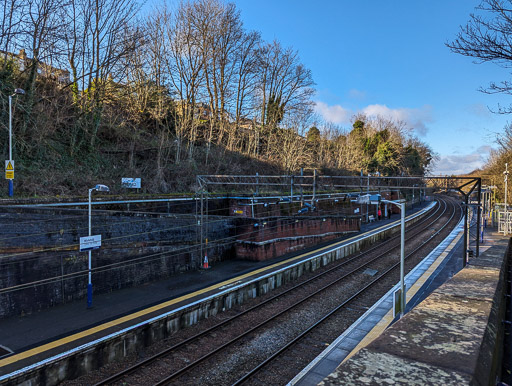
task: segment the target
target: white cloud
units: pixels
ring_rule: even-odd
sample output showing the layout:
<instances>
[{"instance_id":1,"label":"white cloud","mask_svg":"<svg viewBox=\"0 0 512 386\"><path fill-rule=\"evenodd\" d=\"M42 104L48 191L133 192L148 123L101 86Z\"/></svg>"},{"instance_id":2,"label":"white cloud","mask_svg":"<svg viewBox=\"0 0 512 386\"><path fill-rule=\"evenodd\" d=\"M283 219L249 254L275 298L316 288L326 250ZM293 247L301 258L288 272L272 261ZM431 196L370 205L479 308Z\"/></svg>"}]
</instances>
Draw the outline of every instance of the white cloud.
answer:
<instances>
[{"instance_id":1,"label":"white cloud","mask_svg":"<svg viewBox=\"0 0 512 386\"><path fill-rule=\"evenodd\" d=\"M323 102L317 100L315 110L322 116L325 121L337 124L345 124L350 123L350 118L357 113L362 113L368 116L375 117L380 117L388 119L403 121L411 128L415 130L418 134L424 136L428 130L427 124L433 121L432 114L432 107L427 105L420 108L411 109L405 108L391 109L385 105L377 104L370 105L358 111L354 111L347 109L340 105L336 105L330 106Z\"/></svg>"},{"instance_id":2,"label":"white cloud","mask_svg":"<svg viewBox=\"0 0 512 386\"><path fill-rule=\"evenodd\" d=\"M339 105L330 106L323 102L316 102L315 110L322 116L325 121L331 122L337 124L350 122L350 117L352 116L352 112L350 110L346 109Z\"/></svg>"},{"instance_id":3,"label":"white cloud","mask_svg":"<svg viewBox=\"0 0 512 386\"><path fill-rule=\"evenodd\" d=\"M486 153L488 156L493 149L491 146L487 145L483 145L479 147L476 150L477 153Z\"/></svg>"},{"instance_id":4,"label":"white cloud","mask_svg":"<svg viewBox=\"0 0 512 386\"><path fill-rule=\"evenodd\" d=\"M486 145L480 147L471 153L463 155L442 155L439 160L435 164L432 173L435 175L455 175L468 173L482 167L486 162L488 155L492 148Z\"/></svg>"},{"instance_id":5,"label":"white cloud","mask_svg":"<svg viewBox=\"0 0 512 386\"><path fill-rule=\"evenodd\" d=\"M428 130L427 123L432 122L432 110L431 106L426 105L421 108L412 109L406 108L391 109L385 105L376 104L365 107L362 112L368 116L381 117L398 121L403 121L411 128L415 130L418 134L424 136Z\"/></svg>"}]
</instances>

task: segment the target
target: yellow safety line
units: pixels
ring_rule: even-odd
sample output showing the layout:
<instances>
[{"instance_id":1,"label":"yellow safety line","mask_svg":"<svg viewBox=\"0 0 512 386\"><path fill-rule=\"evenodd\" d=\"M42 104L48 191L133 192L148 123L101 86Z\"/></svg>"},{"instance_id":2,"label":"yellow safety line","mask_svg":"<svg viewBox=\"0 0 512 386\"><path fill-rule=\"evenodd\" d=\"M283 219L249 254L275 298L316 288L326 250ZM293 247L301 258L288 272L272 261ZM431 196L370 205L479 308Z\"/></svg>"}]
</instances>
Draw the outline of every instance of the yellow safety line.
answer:
<instances>
[{"instance_id":1,"label":"yellow safety line","mask_svg":"<svg viewBox=\"0 0 512 386\"><path fill-rule=\"evenodd\" d=\"M71 335L14 355L8 357L0 360L0 367L5 366L55 348L107 329L146 315L191 298L233 283L268 270L281 266L302 258L337 246L341 244L346 244L355 239L363 237L368 234L377 231L382 228L398 223L399 220L393 222L374 229L363 234L349 238L304 254L291 258L275 264L252 271L248 273L191 293L134 313L97 326ZM408 217L415 215L411 213Z\"/></svg>"},{"instance_id":2,"label":"yellow safety line","mask_svg":"<svg viewBox=\"0 0 512 386\"><path fill-rule=\"evenodd\" d=\"M461 232L440 255L415 283L406 291L408 299L412 299L427 280L444 260L449 253L455 246L462 236ZM342 363L346 362L351 357L357 353L361 349L365 347L382 334L383 331L390 325L394 318L393 315L393 309L390 309L386 314L374 327L345 358Z\"/></svg>"}]
</instances>

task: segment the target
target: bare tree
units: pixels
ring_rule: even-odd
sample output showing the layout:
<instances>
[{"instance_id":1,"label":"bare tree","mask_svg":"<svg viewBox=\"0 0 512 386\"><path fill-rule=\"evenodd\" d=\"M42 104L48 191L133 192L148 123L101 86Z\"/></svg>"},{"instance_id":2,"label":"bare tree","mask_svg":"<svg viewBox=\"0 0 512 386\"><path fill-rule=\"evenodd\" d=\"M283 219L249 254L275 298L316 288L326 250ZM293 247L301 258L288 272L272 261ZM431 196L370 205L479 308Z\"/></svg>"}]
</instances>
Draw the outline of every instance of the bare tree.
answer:
<instances>
[{"instance_id":1,"label":"bare tree","mask_svg":"<svg viewBox=\"0 0 512 386\"><path fill-rule=\"evenodd\" d=\"M505 68L512 68L512 0L483 0L477 9L482 14L471 14L469 22L461 28L455 40L446 44L453 52L466 56L474 58L477 63L488 62L493 62ZM512 94L512 83L509 79L497 83L491 82L489 86L481 91L488 93L497 93ZM512 106L504 107L498 106L498 113L512 113Z\"/></svg>"},{"instance_id":2,"label":"bare tree","mask_svg":"<svg viewBox=\"0 0 512 386\"><path fill-rule=\"evenodd\" d=\"M261 35L257 32L251 32L244 35L237 51L234 65L235 69L235 88L236 92L234 112L235 121L230 130L227 147L231 150L235 150L234 143L238 137L238 132L242 118L248 120L248 116L254 111L254 102L255 90L257 82L258 69L257 65L258 61L257 49L261 42Z\"/></svg>"},{"instance_id":3,"label":"bare tree","mask_svg":"<svg viewBox=\"0 0 512 386\"><path fill-rule=\"evenodd\" d=\"M208 132L206 133L207 149L207 160L211 143L215 136L218 144L222 143L228 127L229 107L234 92L233 81L235 77L237 52L244 36L243 25L235 5L231 3L225 4L218 0L198 0L193 3L190 22L194 31L195 43L199 50L202 61L202 70L204 77L204 85L210 111Z\"/></svg>"},{"instance_id":4,"label":"bare tree","mask_svg":"<svg viewBox=\"0 0 512 386\"><path fill-rule=\"evenodd\" d=\"M173 93L177 99L175 103L175 131L177 144L175 158L176 162L180 162L181 156L181 148L186 140L188 146L188 155L191 160L193 156L194 144L198 135L197 130L198 122L196 118L196 108L200 100L200 88L203 82L202 61L194 30L191 21L193 9L189 3L182 3L173 16L167 13L166 20L167 49L166 72L169 78Z\"/></svg>"},{"instance_id":5,"label":"bare tree","mask_svg":"<svg viewBox=\"0 0 512 386\"><path fill-rule=\"evenodd\" d=\"M26 4L20 0L0 0L0 7L1 11L0 18L0 50L3 51L1 55L3 59L2 67L4 71L8 63L9 53L13 53L19 49L19 37L22 33L21 26L24 14L27 8L22 5Z\"/></svg>"},{"instance_id":6,"label":"bare tree","mask_svg":"<svg viewBox=\"0 0 512 386\"><path fill-rule=\"evenodd\" d=\"M258 92L260 100L261 124L268 128L267 137L276 134L274 129L284 118L286 114L291 114L298 111L305 110L312 110L312 101L310 99L314 92L311 71L305 68L299 61L298 53L290 48L284 50L279 42L275 41L271 44L267 44L260 48L259 53L259 64L260 72L258 82ZM269 143L272 141L267 141L267 152L269 149Z\"/></svg>"},{"instance_id":7,"label":"bare tree","mask_svg":"<svg viewBox=\"0 0 512 386\"><path fill-rule=\"evenodd\" d=\"M120 82L125 74L123 60L135 49L134 44L142 32L137 28L130 28L139 7L136 0L69 0L69 5L66 9L69 22L64 38L69 66L71 70L71 86L76 104L80 101L80 108L86 113L87 121L86 126L89 131L89 146L93 148L101 121L104 99L106 98L109 82Z\"/></svg>"}]
</instances>

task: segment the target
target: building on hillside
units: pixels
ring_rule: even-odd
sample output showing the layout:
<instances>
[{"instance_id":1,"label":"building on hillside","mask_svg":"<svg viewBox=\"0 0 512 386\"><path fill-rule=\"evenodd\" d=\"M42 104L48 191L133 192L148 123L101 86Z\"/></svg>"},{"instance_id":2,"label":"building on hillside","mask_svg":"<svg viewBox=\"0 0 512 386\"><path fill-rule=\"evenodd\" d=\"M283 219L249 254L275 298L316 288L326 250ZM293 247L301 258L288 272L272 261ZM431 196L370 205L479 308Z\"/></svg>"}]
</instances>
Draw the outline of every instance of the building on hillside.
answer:
<instances>
[{"instance_id":1,"label":"building on hillside","mask_svg":"<svg viewBox=\"0 0 512 386\"><path fill-rule=\"evenodd\" d=\"M197 102L194 107L194 118L201 120L205 120L209 119L211 115L211 111L209 105L203 102ZM185 100L175 100L175 108L176 114L180 117L184 115L184 110L190 109L191 104Z\"/></svg>"},{"instance_id":2,"label":"building on hillside","mask_svg":"<svg viewBox=\"0 0 512 386\"><path fill-rule=\"evenodd\" d=\"M43 62L39 62L37 70L38 75L46 78L53 79L61 83L70 83L70 72L66 70L55 67ZM16 62L22 72L28 69L33 59L28 57L24 49L23 49L17 54L0 50L0 53L3 59L8 59L12 60Z\"/></svg>"}]
</instances>

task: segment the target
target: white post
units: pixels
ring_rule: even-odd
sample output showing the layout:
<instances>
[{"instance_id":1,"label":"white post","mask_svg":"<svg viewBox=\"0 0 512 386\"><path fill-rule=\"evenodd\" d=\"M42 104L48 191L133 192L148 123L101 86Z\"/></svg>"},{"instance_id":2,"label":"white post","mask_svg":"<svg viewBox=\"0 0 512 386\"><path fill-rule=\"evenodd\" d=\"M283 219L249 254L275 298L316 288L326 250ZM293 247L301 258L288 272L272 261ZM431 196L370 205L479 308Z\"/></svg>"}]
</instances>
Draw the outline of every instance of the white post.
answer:
<instances>
[{"instance_id":1,"label":"white post","mask_svg":"<svg viewBox=\"0 0 512 386\"><path fill-rule=\"evenodd\" d=\"M12 161L12 95L9 95L9 160ZM13 197L13 180L9 178L8 183L8 193L9 197Z\"/></svg>"},{"instance_id":2,"label":"white post","mask_svg":"<svg viewBox=\"0 0 512 386\"><path fill-rule=\"evenodd\" d=\"M405 220L406 202L397 202L389 200L380 200L387 204L394 204L400 208L401 216L401 234L400 257L400 286L401 290L400 305L400 317L404 316L406 304L405 274Z\"/></svg>"},{"instance_id":3,"label":"white post","mask_svg":"<svg viewBox=\"0 0 512 386\"><path fill-rule=\"evenodd\" d=\"M87 298L87 308L91 308L92 306L92 287L91 272L92 268L91 259L91 250L89 250L88 253L88 275ZM89 189L88 200L88 235L91 236L91 199L92 191L95 189Z\"/></svg>"},{"instance_id":4,"label":"white post","mask_svg":"<svg viewBox=\"0 0 512 386\"><path fill-rule=\"evenodd\" d=\"M9 160L12 160L12 95L10 95L9 98Z\"/></svg>"},{"instance_id":5,"label":"white post","mask_svg":"<svg viewBox=\"0 0 512 386\"><path fill-rule=\"evenodd\" d=\"M405 312L406 301L406 297L404 277L404 272L405 250L405 203L400 204L401 216L401 253L400 268L401 294L401 318Z\"/></svg>"},{"instance_id":6,"label":"white post","mask_svg":"<svg viewBox=\"0 0 512 386\"><path fill-rule=\"evenodd\" d=\"M367 195L366 212L366 221L368 224L369 220L369 191L370 177L370 173L368 173L367 180Z\"/></svg>"},{"instance_id":7,"label":"white post","mask_svg":"<svg viewBox=\"0 0 512 386\"><path fill-rule=\"evenodd\" d=\"M504 179L505 185L505 193L504 198L505 204L504 221L505 221L504 225L505 235L507 235L510 231L508 223L508 214L507 201L508 181L508 173L509 175L508 168L508 163L505 164L506 168L505 172L503 174L505 175Z\"/></svg>"}]
</instances>

